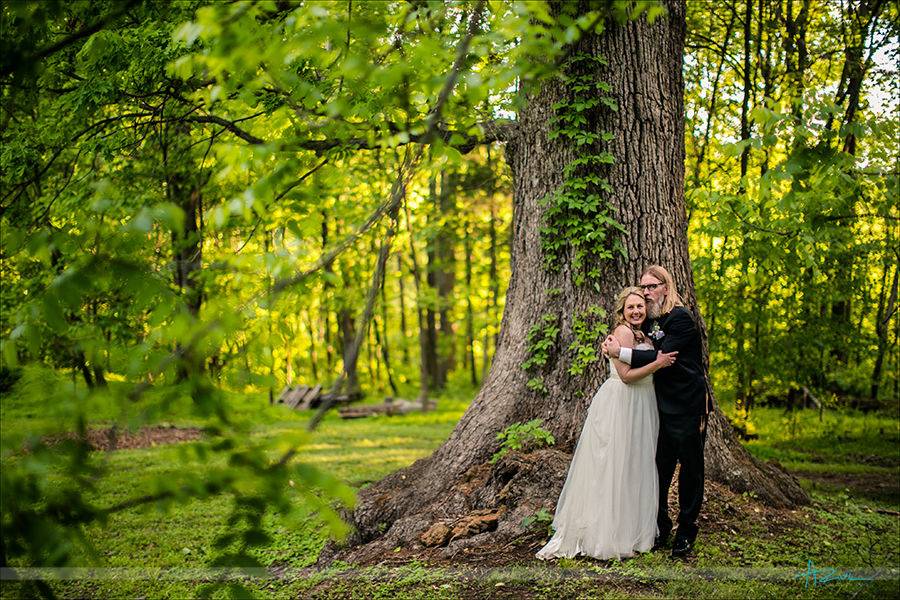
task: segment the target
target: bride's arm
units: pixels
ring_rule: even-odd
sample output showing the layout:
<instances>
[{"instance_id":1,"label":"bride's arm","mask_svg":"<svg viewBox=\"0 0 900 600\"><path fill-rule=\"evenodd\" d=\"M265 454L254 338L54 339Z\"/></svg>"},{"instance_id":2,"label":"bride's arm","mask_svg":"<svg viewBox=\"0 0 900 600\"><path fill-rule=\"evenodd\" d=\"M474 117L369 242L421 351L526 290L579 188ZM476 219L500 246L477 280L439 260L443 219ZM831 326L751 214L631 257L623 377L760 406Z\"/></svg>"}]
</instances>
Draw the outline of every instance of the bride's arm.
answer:
<instances>
[{"instance_id":1,"label":"bride's arm","mask_svg":"<svg viewBox=\"0 0 900 600\"><path fill-rule=\"evenodd\" d=\"M629 384L639 380L674 362L674 357L659 353L656 360L644 366L638 368L634 368L624 363L617 359L613 359L613 363L622 381ZM633 348L635 340L634 335L630 328L621 324L613 333L616 337L622 347Z\"/></svg>"}]
</instances>

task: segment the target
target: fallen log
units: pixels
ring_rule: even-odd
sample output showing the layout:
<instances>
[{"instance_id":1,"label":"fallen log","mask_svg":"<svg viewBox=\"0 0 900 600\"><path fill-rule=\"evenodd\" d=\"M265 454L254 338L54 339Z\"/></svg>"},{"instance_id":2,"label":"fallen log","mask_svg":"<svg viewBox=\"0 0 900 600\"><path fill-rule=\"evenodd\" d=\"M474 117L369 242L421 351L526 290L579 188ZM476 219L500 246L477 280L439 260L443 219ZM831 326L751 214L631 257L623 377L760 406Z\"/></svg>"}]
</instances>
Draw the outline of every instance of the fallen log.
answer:
<instances>
[{"instance_id":1,"label":"fallen log","mask_svg":"<svg viewBox=\"0 0 900 600\"><path fill-rule=\"evenodd\" d=\"M285 405L294 410L305 410L319 407L323 402L327 402L332 396L323 392L323 387L320 383L314 386L300 385L292 388L288 386L283 389L277 402ZM340 394L333 397L332 403L336 405L347 404L360 400L363 396L362 392L356 391L345 394Z\"/></svg>"},{"instance_id":2,"label":"fallen log","mask_svg":"<svg viewBox=\"0 0 900 600\"><path fill-rule=\"evenodd\" d=\"M345 407L338 410L339 414L341 418L348 419L361 418L379 415L386 415L390 416L397 415L406 414L417 411L423 410L422 404L402 399L396 399L388 397L383 404L354 407Z\"/></svg>"}]
</instances>

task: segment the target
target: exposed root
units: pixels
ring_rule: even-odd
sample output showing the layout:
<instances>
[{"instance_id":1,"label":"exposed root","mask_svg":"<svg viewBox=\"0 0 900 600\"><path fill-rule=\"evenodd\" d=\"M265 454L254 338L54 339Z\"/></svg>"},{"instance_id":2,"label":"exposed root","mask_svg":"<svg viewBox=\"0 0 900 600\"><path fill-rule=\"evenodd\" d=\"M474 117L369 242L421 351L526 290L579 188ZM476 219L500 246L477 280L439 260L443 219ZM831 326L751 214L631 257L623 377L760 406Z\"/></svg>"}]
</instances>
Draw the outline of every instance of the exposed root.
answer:
<instances>
[{"instance_id":1,"label":"exposed root","mask_svg":"<svg viewBox=\"0 0 900 600\"><path fill-rule=\"evenodd\" d=\"M800 485L797 479L776 463L769 463L758 460L751 456L730 431L731 426L726 417L718 410L710 414L709 433L706 450L706 479L724 483L737 493L751 492L768 505L779 508L791 508L807 504L810 499Z\"/></svg>"},{"instance_id":2,"label":"exposed root","mask_svg":"<svg viewBox=\"0 0 900 600\"><path fill-rule=\"evenodd\" d=\"M506 544L531 532L522 522L542 509L552 512L565 479L571 456L557 449L543 449L529 453L510 452L495 464L485 463L472 467L444 493L435 495L430 501L418 504L407 514L393 522L383 533L367 540L358 532L343 549L331 543L320 556L320 565L336 558L355 563L369 563L398 548L415 553L426 551L443 556L451 556L467 548L476 547L486 542ZM398 496L364 490L357 510L367 514L377 507L378 502L397 502ZM404 469L399 477L411 477Z\"/></svg>"},{"instance_id":3,"label":"exposed root","mask_svg":"<svg viewBox=\"0 0 900 600\"><path fill-rule=\"evenodd\" d=\"M571 455L554 449L544 449L526 454L511 452L496 464L485 463L471 468L450 490L398 520L381 535L367 541L352 540L345 547L329 544L320 556L317 567L322 567L336 559L359 565L384 564L404 564L414 560L423 560L436 565L466 563L495 566L533 559L535 552L548 540L547 522L535 522L529 527L522 522L542 509L552 514L566 475ZM764 522L773 536L804 524L798 511L765 503L758 497L738 492L721 483L707 480L703 507L699 520L701 533L741 532L752 523ZM670 513L677 514L677 471L669 498Z\"/></svg>"}]
</instances>

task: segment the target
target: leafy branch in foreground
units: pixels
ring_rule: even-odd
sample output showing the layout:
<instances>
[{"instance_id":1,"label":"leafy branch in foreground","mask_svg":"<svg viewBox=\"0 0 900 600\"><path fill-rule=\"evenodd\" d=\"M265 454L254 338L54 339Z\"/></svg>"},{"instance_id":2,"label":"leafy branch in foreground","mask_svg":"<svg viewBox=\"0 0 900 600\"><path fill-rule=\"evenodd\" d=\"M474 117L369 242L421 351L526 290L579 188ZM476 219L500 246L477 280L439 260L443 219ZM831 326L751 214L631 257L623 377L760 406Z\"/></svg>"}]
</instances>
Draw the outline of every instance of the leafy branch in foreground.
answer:
<instances>
[{"instance_id":1,"label":"leafy branch in foreground","mask_svg":"<svg viewBox=\"0 0 900 600\"><path fill-rule=\"evenodd\" d=\"M173 319L164 335L157 334L152 342L175 341L175 350L165 356L154 355L148 362L154 365L139 384L120 400L137 404L153 387L151 380L175 367L183 371L182 383L163 392L169 395L186 394L198 412L219 423L206 429L208 441L191 447L197 459L224 456L227 467L209 469L205 478L188 477L188 482L173 478L157 481L157 489L105 508L94 506L85 495L91 480L104 476L103 460L91 453L84 439L84 417L80 417L79 437L52 448L42 441L32 445L24 458L12 460L3 471L3 520L4 560L24 558L32 565L69 565L76 545L89 546L83 533L84 525L104 521L111 514L149 504L164 506L226 494L234 498L228 533L219 538L219 564L258 565L247 549L269 542L261 523L267 510L284 514L310 509L309 516L325 524L333 535L346 533L346 527L332 507L332 500L349 509L355 499L351 488L311 466L293 462L303 439L250 441L248 430L229 419L221 392L191 365L197 365L197 355L206 354L222 338L237 333L242 315L255 304L267 303L329 264L388 213L394 218L425 149L423 145L408 153L395 179L389 198L362 225L318 260L312 268L276 281L267 289L255 294L238 309L222 311L205 322L179 309L177 298L171 298L165 316ZM45 310L53 309L50 327L62 331L72 322L86 292L101 292L103 285L119 285L105 278L98 282L85 276L87 267L96 268L102 264L95 257L55 278L42 294ZM452 67L432 109L428 113L423 140L430 140L439 124L441 114L467 58L469 45L477 32L485 3L479 2L471 13L466 34L461 38ZM379 254L378 267L354 345L357 353L368 322L389 246L385 244ZM66 474L62 486L49 487L39 478L50 462ZM187 247L196 242L180 231L184 222L184 211L174 211L179 217L170 224L174 237L182 237ZM189 181L188 175L168 175L167 183L182 185ZM284 445L290 448L273 461L271 450ZM16 359L15 338L3 350ZM32 323L29 335L34 339L39 329ZM295 501L299 492L304 502Z\"/></svg>"}]
</instances>

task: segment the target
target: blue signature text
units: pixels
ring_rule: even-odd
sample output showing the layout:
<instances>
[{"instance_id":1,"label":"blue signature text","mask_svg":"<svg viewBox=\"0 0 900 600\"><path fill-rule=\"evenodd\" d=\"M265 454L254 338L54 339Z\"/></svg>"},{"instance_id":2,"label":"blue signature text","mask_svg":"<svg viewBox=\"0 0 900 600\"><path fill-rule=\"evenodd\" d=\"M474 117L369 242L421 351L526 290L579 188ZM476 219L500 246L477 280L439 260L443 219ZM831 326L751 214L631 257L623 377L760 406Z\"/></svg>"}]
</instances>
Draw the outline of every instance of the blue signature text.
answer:
<instances>
[{"instance_id":1,"label":"blue signature text","mask_svg":"<svg viewBox=\"0 0 900 600\"><path fill-rule=\"evenodd\" d=\"M805 578L805 587L820 585L836 581L868 581L874 579L870 577L863 577L855 576L848 572L838 573L836 569L830 567L820 568L816 568L812 560L808 560L806 571L800 573L795 576L795 579Z\"/></svg>"}]
</instances>

